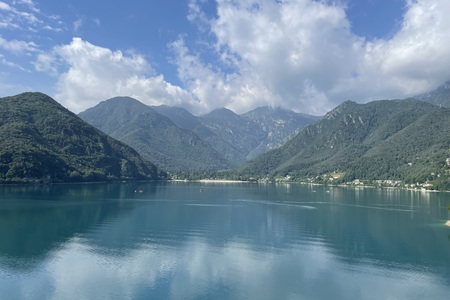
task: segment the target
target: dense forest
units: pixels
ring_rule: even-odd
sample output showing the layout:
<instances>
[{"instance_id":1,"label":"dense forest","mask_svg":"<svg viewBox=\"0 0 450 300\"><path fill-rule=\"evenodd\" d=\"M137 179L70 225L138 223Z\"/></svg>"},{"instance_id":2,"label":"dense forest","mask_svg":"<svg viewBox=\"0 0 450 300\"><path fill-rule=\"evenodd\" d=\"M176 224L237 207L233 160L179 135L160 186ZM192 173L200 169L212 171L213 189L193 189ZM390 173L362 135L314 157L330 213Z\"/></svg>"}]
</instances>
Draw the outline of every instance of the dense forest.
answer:
<instances>
[{"instance_id":1,"label":"dense forest","mask_svg":"<svg viewBox=\"0 0 450 300\"><path fill-rule=\"evenodd\" d=\"M141 179L157 179L166 177L165 173L159 170L152 164L143 160L137 152L130 147L106 135L85 122L49 97L40 93L24 93L19 95L0 99L0 183L41 182L122 180Z\"/></svg>"}]
</instances>

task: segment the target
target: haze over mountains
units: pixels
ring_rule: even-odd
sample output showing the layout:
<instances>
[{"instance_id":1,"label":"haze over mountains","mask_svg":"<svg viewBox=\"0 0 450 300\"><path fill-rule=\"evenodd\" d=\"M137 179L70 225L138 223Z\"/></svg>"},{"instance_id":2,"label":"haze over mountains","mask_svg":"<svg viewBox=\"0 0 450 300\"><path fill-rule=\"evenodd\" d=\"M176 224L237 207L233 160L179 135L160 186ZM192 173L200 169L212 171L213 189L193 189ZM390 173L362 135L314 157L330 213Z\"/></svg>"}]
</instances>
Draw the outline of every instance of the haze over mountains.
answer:
<instances>
[{"instance_id":1,"label":"haze over mountains","mask_svg":"<svg viewBox=\"0 0 450 300\"><path fill-rule=\"evenodd\" d=\"M414 98L427 102L431 103L438 106L450 108L450 81L446 81L443 85L436 89L427 93L422 94L414 97Z\"/></svg>"}]
</instances>

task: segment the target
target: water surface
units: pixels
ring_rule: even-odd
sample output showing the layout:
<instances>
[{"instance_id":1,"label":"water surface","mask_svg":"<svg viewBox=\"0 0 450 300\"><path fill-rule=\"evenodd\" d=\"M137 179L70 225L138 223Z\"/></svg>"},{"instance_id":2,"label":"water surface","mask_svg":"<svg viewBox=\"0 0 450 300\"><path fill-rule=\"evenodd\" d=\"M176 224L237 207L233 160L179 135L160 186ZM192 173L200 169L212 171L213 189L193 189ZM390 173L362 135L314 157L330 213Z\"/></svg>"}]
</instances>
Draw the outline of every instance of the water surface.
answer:
<instances>
[{"instance_id":1,"label":"water surface","mask_svg":"<svg viewBox=\"0 0 450 300\"><path fill-rule=\"evenodd\" d=\"M113 184L50 185L46 186L0 186L0 293L2 299L448 299L450 292L450 228L443 225L450 217L447 207L450 203L450 193L430 193L391 189L359 189L302 185L191 183L119 183Z\"/></svg>"}]
</instances>

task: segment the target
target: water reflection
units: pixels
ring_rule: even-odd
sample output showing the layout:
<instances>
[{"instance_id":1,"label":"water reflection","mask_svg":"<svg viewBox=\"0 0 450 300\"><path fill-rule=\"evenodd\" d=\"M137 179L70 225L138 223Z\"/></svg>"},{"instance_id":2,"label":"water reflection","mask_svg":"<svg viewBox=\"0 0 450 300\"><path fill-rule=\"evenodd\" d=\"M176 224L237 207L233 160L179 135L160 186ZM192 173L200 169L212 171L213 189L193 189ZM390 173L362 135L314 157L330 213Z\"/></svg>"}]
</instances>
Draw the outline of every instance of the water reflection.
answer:
<instances>
[{"instance_id":1,"label":"water reflection","mask_svg":"<svg viewBox=\"0 0 450 300\"><path fill-rule=\"evenodd\" d=\"M439 194L430 194L424 203L421 193L396 190L358 189L300 186L197 184L172 183L163 185L137 184L54 186L28 190L1 191L0 218L0 294L13 298L52 299L106 298L111 299L181 299L215 298L228 299L370 299L374 298L423 299L446 299L450 290L450 248L448 228L442 226L441 217L445 215L449 199ZM141 188L143 193L134 193Z\"/></svg>"},{"instance_id":2,"label":"water reflection","mask_svg":"<svg viewBox=\"0 0 450 300\"><path fill-rule=\"evenodd\" d=\"M107 219L116 217L131 210L137 204L125 201L115 201L119 199L126 199L133 196L133 186L113 184L94 184L90 185L15 186L5 186L0 189L2 198L0 208L0 262L4 265L14 268L31 268L47 257L48 253L58 248L70 238L85 233L97 224L101 224ZM149 189L149 193L155 193L154 189Z\"/></svg>"}]
</instances>

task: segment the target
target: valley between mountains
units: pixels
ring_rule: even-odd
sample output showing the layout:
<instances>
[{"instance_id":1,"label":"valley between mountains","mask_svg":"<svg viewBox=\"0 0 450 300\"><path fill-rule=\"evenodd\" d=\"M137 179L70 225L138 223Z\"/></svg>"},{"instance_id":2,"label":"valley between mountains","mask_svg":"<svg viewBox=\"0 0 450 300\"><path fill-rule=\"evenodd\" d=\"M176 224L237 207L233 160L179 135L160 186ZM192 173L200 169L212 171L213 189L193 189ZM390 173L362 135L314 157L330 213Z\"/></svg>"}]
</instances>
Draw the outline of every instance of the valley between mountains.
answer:
<instances>
[{"instance_id":1,"label":"valley between mountains","mask_svg":"<svg viewBox=\"0 0 450 300\"><path fill-rule=\"evenodd\" d=\"M364 104L346 101L322 117L303 114L280 108L261 107L239 115L225 108L215 110L205 115L195 116L183 108L163 106L148 106L131 97L117 97L104 101L76 116L47 95L39 93L25 93L0 99L0 183L65 182L120 180L211 179L228 179L258 181L298 181L315 183L384 185L444 190L450 190L450 83L413 99L375 101Z\"/></svg>"}]
</instances>

